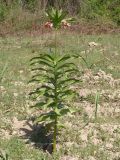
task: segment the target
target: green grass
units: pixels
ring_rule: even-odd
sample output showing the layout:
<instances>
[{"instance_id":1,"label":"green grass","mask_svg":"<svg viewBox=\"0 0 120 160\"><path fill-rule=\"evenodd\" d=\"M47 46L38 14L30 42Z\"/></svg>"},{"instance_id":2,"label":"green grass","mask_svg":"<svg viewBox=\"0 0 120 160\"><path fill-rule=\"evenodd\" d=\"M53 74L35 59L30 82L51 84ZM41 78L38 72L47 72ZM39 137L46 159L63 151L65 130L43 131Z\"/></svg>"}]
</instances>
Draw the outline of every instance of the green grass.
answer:
<instances>
[{"instance_id":1,"label":"green grass","mask_svg":"<svg viewBox=\"0 0 120 160\"><path fill-rule=\"evenodd\" d=\"M65 124L67 128L62 130L60 135L58 137L58 146L59 150L56 154L52 156L42 150L42 149L32 146L30 138L27 144L22 137L13 134L14 129L12 121L13 117L17 117L20 121L30 119L37 114L35 110L29 108L29 103L28 94L33 86L28 85L28 81L30 80L30 73L29 62L30 58L38 54L53 50L54 45L54 35L46 34L39 37L16 37L0 38L0 76L6 64L6 66L0 85L0 148L7 151L11 160L54 160L64 159L65 157L88 160L91 156L99 160L111 160L115 159L118 160L120 156L116 157L119 152L119 111L114 110L119 108L120 105L119 100L119 85L110 86L109 82L104 79L100 79L98 82L92 79L87 81L82 82L78 92L82 89L87 89L92 92L85 97L84 96L75 102L76 108L80 108L80 112L72 117L67 117L61 120ZM101 35L97 36L95 35L89 36L79 35L74 33L72 34L66 34L62 33L57 36L59 40L57 43L59 52L62 54L67 53L76 53L81 55L87 60L88 67L95 63L97 64L91 68L93 78L98 72L101 68L106 74L112 74L114 80L120 79L120 35ZM93 120L95 106L94 101L95 95L94 91L99 90L101 94L100 99L100 105L98 108L98 118L95 124ZM80 69L82 77L90 71L80 58L76 62ZM88 42L94 42L99 44L98 46L90 47ZM113 144L113 148L108 149L106 146L107 143ZM83 133L87 134L87 141L82 139ZM110 94L111 96L116 92L117 92L115 97L111 98L107 95ZM93 143L94 139L100 140L98 144ZM87 109L92 109L92 117ZM89 124L83 127L89 119L90 120ZM102 91L108 92L108 94L103 94ZM105 130L101 127L105 125ZM8 133L8 135L2 133L4 132ZM105 131L108 127L109 131ZM38 137L38 140L43 138ZM113 129L114 131L109 132Z\"/></svg>"}]
</instances>

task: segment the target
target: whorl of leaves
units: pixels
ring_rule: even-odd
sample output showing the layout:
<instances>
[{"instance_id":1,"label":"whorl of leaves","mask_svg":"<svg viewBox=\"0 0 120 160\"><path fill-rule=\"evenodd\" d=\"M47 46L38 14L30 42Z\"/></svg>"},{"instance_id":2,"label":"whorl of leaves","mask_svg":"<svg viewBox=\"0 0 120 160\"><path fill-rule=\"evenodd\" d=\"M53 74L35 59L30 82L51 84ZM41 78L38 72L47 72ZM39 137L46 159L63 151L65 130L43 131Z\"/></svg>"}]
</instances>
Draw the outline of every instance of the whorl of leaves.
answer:
<instances>
[{"instance_id":1,"label":"whorl of leaves","mask_svg":"<svg viewBox=\"0 0 120 160\"><path fill-rule=\"evenodd\" d=\"M75 78L75 75L78 71L76 65L71 60L75 58L68 55L64 55L46 54L42 54L41 56L35 57L31 59L31 67L34 74L31 81L29 82L34 82L39 84L39 87L34 91L29 94L35 99L39 98L39 102L38 102L32 107L36 107L43 110L47 110L47 113L41 114L36 120L36 122L47 123L45 124L50 124L54 123L55 116L56 117L60 117L65 115L66 114L75 112L75 110L71 108L69 102L76 94L76 92L71 89L72 85L79 82L80 81Z\"/></svg>"}]
</instances>

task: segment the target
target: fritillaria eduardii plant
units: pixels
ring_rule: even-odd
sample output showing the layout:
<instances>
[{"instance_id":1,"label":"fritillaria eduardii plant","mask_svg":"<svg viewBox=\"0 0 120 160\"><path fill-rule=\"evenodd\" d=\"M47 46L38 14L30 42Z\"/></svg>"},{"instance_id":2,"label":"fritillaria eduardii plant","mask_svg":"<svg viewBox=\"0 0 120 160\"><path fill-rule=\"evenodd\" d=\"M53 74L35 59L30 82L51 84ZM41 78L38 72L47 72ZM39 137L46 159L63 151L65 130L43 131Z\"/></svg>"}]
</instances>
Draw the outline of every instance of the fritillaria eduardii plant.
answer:
<instances>
[{"instance_id":1,"label":"fritillaria eduardii plant","mask_svg":"<svg viewBox=\"0 0 120 160\"><path fill-rule=\"evenodd\" d=\"M38 87L32 92L30 94L35 100L39 98L39 102L35 102L37 103L32 107L36 107L40 109L43 113L38 116L35 121L36 122L42 124L47 128L53 133L53 152L57 151L56 150L57 133L58 133L60 127L63 127L63 124L60 123L60 119L66 115L75 113L76 111L70 103L72 99L76 94L77 93L70 88L75 84L80 82L79 81L79 80L75 78L75 76L78 72L78 71L77 67L73 61L74 61L75 57L74 55L64 54L62 55L56 52L58 51L55 48L55 52L41 54L37 56L32 58L30 62L31 64L31 69L33 73L32 77L31 82L39 84L38 85ZM45 25L46 27L53 28L57 30L63 26L69 26L69 25L68 21L72 21L72 19L65 19L66 14L64 14L62 10L59 10L53 9L49 11L45 14L48 16L49 20Z\"/></svg>"}]
</instances>

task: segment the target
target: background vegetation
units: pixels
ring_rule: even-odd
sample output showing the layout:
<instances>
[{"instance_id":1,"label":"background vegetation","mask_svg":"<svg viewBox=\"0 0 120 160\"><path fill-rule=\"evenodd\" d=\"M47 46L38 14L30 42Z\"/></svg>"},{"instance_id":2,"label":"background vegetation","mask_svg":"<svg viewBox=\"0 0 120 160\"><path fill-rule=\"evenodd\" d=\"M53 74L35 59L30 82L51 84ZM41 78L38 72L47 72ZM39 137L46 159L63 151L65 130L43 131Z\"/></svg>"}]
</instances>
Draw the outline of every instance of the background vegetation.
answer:
<instances>
[{"instance_id":1,"label":"background vegetation","mask_svg":"<svg viewBox=\"0 0 120 160\"><path fill-rule=\"evenodd\" d=\"M30 28L35 24L42 24L45 18L44 15L44 11L50 7L53 6L57 8L62 8L66 11L71 15L73 15L77 17L78 21L86 21L91 23L94 22L102 24L105 23L109 23L115 25L120 25L120 1L118 0L68 0L21 0L0 0L0 23L8 28L13 27L17 30L24 28Z\"/></svg>"}]
</instances>

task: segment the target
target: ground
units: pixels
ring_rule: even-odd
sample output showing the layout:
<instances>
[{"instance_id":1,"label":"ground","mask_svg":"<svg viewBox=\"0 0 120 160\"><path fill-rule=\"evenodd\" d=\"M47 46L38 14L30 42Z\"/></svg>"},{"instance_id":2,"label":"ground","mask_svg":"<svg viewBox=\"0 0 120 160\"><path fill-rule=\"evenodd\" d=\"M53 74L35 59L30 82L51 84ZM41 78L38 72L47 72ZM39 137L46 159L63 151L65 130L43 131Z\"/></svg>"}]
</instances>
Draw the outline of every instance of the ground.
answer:
<instances>
[{"instance_id":1,"label":"ground","mask_svg":"<svg viewBox=\"0 0 120 160\"><path fill-rule=\"evenodd\" d=\"M58 39L57 43L58 51L62 54L67 53L71 54L72 53L78 54L82 57L76 60L76 63L79 68L81 75L79 78L82 80L81 84L75 88L79 94L79 98L73 101L74 107L78 108L80 111L71 117L68 116L61 120L67 128L62 130L58 136L58 142L57 146L58 152L52 156L47 152L51 150L49 143L50 136L43 137L42 131L43 133L44 128L37 126L33 123L34 116L39 113L39 112L34 109L30 108L31 102L28 95L29 93L35 86L28 84L31 76L29 62L30 58L40 53L49 52L54 49L55 44L54 41L54 34L49 33L37 36L7 36L0 38L0 95L0 148L8 154L10 160L120 160L120 88L120 34L114 35L83 35L73 32L72 33L60 32L58 35ZM95 98L97 91L100 96L98 107L97 117L95 120Z\"/></svg>"}]
</instances>

